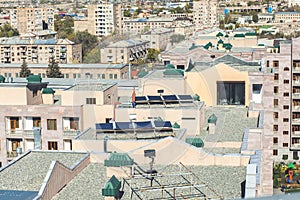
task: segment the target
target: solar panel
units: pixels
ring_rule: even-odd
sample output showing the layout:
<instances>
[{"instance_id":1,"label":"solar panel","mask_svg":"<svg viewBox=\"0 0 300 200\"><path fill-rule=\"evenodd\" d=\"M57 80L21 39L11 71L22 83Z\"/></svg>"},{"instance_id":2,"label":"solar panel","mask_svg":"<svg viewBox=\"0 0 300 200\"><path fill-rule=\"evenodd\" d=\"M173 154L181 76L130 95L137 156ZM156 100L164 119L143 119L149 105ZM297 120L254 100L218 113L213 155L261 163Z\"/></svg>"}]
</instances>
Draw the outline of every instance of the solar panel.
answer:
<instances>
[{"instance_id":1,"label":"solar panel","mask_svg":"<svg viewBox=\"0 0 300 200\"><path fill-rule=\"evenodd\" d=\"M162 98L166 101L176 101L179 99L175 96L177 95L163 95Z\"/></svg>"},{"instance_id":2,"label":"solar panel","mask_svg":"<svg viewBox=\"0 0 300 200\"><path fill-rule=\"evenodd\" d=\"M151 121L146 121L142 122L134 122L136 130L137 129L152 129L153 128L152 125Z\"/></svg>"},{"instance_id":3,"label":"solar panel","mask_svg":"<svg viewBox=\"0 0 300 200\"><path fill-rule=\"evenodd\" d=\"M138 101L147 101L147 98L144 96L136 96L135 99L136 103Z\"/></svg>"},{"instance_id":4,"label":"solar panel","mask_svg":"<svg viewBox=\"0 0 300 200\"><path fill-rule=\"evenodd\" d=\"M169 121L154 121L155 128L172 128L171 122Z\"/></svg>"},{"instance_id":5,"label":"solar panel","mask_svg":"<svg viewBox=\"0 0 300 200\"><path fill-rule=\"evenodd\" d=\"M151 101L162 101L162 100L161 96L147 96L150 102Z\"/></svg>"},{"instance_id":6,"label":"solar panel","mask_svg":"<svg viewBox=\"0 0 300 200\"><path fill-rule=\"evenodd\" d=\"M131 122L116 122L116 130L128 130L133 129L133 126Z\"/></svg>"},{"instance_id":7,"label":"solar panel","mask_svg":"<svg viewBox=\"0 0 300 200\"><path fill-rule=\"evenodd\" d=\"M100 130L98 129L103 130L113 130L113 124L111 123L99 123L97 124L96 125L96 130Z\"/></svg>"},{"instance_id":8,"label":"solar panel","mask_svg":"<svg viewBox=\"0 0 300 200\"><path fill-rule=\"evenodd\" d=\"M181 100L191 100L192 102L193 99L191 95L178 95L180 101Z\"/></svg>"}]
</instances>

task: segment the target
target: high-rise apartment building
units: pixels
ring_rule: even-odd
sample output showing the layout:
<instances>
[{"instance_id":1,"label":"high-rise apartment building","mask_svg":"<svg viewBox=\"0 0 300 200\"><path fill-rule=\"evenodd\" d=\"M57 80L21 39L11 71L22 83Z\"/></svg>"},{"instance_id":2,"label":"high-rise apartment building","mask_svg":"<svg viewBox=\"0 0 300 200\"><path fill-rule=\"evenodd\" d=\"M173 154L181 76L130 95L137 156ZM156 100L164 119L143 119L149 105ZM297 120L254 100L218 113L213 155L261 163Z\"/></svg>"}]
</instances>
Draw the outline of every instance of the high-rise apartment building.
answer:
<instances>
[{"instance_id":1,"label":"high-rise apartment building","mask_svg":"<svg viewBox=\"0 0 300 200\"><path fill-rule=\"evenodd\" d=\"M122 25L122 5L120 4L108 3L102 3L104 4L90 5L88 7L88 15L87 20L82 20L74 21L74 26L75 32L78 31L84 31L86 30L91 34L99 36L99 37L108 36L114 33L119 33L117 32L121 31Z\"/></svg>"},{"instance_id":2,"label":"high-rise apartment building","mask_svg":"<svg viewBox=\"0 0 300 200\"><path fill-rule=\"evenodd\" d=\"M31 32L43 30L54 30L54 12L53 8L49 7L41 8L25 7L27 8L20 7L19 8L13 9L10 10L10 20L11 26L17 29L21 35L29 32Z\"/></svg>"},{"instance_id":3,"label":"high-rise apartment building","mask_svg":"<svg viewBox=\"0 0 300 200\"><path fill-rule=\"evenodd\" d=\"M193 5L194 21L196 27L194 28L198 29L201 29L210 28L218 26L219 21L217 11L218 1L216 0L196 0L198 1L193 1Z\"/></svg>"}]
</instances>

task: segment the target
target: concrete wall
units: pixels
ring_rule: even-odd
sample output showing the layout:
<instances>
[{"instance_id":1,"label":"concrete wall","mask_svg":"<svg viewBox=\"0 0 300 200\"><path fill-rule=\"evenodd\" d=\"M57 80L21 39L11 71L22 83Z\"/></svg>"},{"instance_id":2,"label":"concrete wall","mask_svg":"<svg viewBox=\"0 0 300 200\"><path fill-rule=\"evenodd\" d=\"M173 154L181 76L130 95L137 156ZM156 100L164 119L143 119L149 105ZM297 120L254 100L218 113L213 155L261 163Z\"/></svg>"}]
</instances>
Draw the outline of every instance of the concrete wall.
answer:
<instances>
[{"instance_id":1,"label":"concrete wall","mask_svg":"<svg viewBox=\"0 0 300 200\"><path fill-rule=\"evenodd\" d=\"M17 87L11 87L7 86L9 87L0 87L0 93L1 105L26 105L27 103L27 90L25 86Z\"/></svg>"},{"instance_id":2,"label":"concrete wall","mask_svg":"<svg viewBox=\"0 0 300 200\"><path fill-rule=\"evenodd\" d=\"M186 72L186 79L187 85L191 87L193 91L193 93L197 93L202 101L204 101L207 106L213 106L217 105L217 81L240 81L245 82L245 105L249 107L249 86L248 88L249 83L248 72L241 72L224 64L218 64L218 65L200 72Z\"/></svg>"}]
</instances>

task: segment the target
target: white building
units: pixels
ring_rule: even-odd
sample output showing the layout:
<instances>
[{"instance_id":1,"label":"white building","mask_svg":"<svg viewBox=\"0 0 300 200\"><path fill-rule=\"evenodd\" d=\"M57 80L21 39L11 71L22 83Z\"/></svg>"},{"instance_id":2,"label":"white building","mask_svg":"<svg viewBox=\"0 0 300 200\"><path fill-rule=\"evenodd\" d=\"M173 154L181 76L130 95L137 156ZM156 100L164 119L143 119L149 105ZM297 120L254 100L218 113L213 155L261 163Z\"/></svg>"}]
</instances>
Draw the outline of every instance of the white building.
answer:
<instances>
[{"instance_id":1,"label":"white building","mask_svg":"<svg viewBox=\"0 0 300 200\"><path fill-rule=\"evenodd\" d=\"M196 27L196 29L201 29L210 28L218 26L219 22L218 16L217 12L218 2L217 0L201 0L197 1L193 1L193 8L194 20Z\"/></svg>"}]
</instances>

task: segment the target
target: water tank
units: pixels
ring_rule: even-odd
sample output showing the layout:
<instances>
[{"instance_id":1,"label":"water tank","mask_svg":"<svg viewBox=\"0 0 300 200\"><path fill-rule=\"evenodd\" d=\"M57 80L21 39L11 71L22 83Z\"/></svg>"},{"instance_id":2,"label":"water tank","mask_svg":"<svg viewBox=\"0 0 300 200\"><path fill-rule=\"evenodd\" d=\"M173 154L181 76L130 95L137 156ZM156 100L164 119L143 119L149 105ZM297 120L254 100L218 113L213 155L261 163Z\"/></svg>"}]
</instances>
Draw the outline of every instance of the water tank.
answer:
<instances>
[{"instance_id":1,"label":"water tank","mask_svg":"<svg viewBox=\"0 0 300 200\"><path fill-rule=\"evenodd\" d=\"M268 13L272 13L273 10L272 7L268 7Z\"/></svg>"},{"instance_id":2,"label":"water tank","mask_svg":"<svg viewBox=\"0 0 300 200\"><path fill-rule=\"evenodd\" d=\"M229 9L225 8L224 10L224 14L226 15L231 11Z\"/></svg>"}]
</instances>

